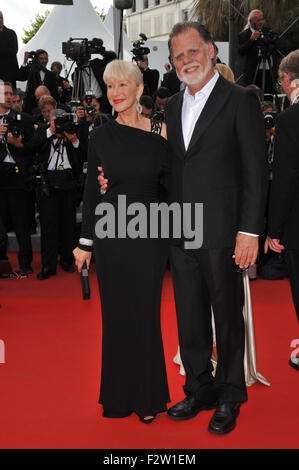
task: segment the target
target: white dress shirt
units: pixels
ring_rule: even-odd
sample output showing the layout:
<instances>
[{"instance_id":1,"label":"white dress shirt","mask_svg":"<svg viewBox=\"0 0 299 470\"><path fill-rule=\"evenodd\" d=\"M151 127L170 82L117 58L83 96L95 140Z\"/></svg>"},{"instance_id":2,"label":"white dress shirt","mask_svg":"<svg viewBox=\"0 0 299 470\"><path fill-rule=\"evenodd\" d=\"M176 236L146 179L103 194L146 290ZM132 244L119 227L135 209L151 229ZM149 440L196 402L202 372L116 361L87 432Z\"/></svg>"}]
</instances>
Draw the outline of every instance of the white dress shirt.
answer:
<instances>
[{"instance_id":1,"label":"white dress shirt","mask_svg":"<svg viewBox=\"0 0 299 470\"><path fill-rule=\"evenodd\" d=\"M182 111L182 129L185 146L186 151L187 150L197 121L199 118L207 101L215 86L219 77L219 74L216 70L214 75L208 83L199 91L192 97L187 86L184 93ZM258 235L245 232L238 232L251 236L258 237Z\"/></svg>"},{"instance_id":2,"label":"white dress shirt","mask_svg":"<svg viewBox=\"0 0 299 470\"><path fill-rule=\"evenodd\" d=\"M186 151L187 150L197 121L212 91L219 77L219 74L216 70L215 73L211 80L199 91L193 96L191 95L187 86L184 93L182 111L182 129L185 146Z\"/></svg>"}]
</instances>

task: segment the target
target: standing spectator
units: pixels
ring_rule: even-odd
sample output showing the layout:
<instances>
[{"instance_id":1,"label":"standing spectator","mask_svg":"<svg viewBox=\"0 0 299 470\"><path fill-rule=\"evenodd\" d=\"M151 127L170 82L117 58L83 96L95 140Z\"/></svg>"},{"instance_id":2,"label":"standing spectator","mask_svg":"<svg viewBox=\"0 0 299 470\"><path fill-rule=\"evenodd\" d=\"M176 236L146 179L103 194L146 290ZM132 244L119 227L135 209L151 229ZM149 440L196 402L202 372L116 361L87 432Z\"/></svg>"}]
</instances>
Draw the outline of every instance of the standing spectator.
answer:
<instances>
[{"instance_id":1,"label":"standing spectator","mask_svg":"<svg viewBox=\"0 0 299 470\"><path fill-rule=\"evenodd\" d=\"M167 71L163 76L163 79L161 85L163 87L167 87L170 92L171 96L172 95L180 91L183 86L183 82L178 78L176 71L171 62L171 58L169 56L169 60L171 64L171 70L169 65L164 67L168 70Z\"/></svg>"},{"instance_id":2,"label":"standing spectator","mask_svg":"<svg viewBox=\"0 0 299 470\"><path fill-rule=\"evenodd\" d=\"M16 82L19 70L18 63L16 55L18 51L18 42L17 37L15 31L4 26L3 14L0 10L0 78L4 81L8 81L12 84L13 88L16 88Z\"/></svg>"},{"instance_id":3,"label":"standing spectator","mask_svg":"<svg viewBox=\"0 0 299 470\"><path fill-rule=\"evenodd\" d=\"M27 86L24 98L23 111L31 114L33 109L37 107L37 101L35 94L36 89L41 85L43 85L49 89L50 93L57 102L58 98L58 91L55 73L50 71L46 68L48 61L48 53L44 50L40 49L36 51L35 56L31 63L28 65L29 53L25 51L24 60L24 64L20 67L19 78L20 81L27 81Z\"/></svg>"}]
</instances>

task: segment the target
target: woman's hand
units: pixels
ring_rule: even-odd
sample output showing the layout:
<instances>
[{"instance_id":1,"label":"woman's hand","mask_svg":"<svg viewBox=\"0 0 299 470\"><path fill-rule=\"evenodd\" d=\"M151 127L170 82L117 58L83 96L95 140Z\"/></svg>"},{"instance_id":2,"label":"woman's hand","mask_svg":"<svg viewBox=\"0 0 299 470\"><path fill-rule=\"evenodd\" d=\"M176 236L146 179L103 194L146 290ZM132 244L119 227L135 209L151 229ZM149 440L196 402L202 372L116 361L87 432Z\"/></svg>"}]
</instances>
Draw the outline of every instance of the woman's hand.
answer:
<instances>
[{"instance_id":1,"label":"woman's hand","mask_svg":"<svg viewBox=\"0 0 299 470\"><path fill-rule=\"evenodd\" d=\"M73 254L75 258L75 264L77 267L79 273L81 273L82 268L85 261L86 261L87 267L87 269L89 269L91 257L93 253L85 251L77 247L73 250Z\"/></svg>"}]
</instances>

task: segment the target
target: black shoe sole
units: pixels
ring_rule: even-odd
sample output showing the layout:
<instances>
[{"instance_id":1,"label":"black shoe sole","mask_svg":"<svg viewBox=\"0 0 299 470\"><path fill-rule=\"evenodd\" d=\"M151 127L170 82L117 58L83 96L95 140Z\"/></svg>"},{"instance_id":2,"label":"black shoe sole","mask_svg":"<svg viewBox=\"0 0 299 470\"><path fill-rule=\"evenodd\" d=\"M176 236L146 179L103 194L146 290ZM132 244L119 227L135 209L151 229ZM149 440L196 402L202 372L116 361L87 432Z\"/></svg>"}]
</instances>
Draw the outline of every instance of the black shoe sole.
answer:
<instances>
[{"instance_id":1,"label":"black shoe sole","mask_svg":"<svg viewBox=\"0 0 299 470\"><path fill-rule=\"evenodd\" d=\"M208 411L212 410L216 408L216 406L206 406L208 407L201 408L197 411L195 412L191 415L185 416L183 417L173 416L167 413L167 417L173 420L178 421L182 421L192 419L198 415L201 411Z\"/></svg>"}]
</instances>

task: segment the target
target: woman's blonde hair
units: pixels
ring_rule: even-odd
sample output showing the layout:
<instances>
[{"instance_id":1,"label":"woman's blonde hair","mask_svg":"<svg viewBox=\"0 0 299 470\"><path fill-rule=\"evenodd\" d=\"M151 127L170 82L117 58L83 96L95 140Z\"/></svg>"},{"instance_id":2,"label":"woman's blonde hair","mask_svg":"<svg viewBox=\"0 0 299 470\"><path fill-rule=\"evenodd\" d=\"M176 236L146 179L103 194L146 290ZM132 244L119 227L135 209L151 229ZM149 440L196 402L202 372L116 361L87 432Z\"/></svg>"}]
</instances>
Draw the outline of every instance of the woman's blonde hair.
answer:
<instances>
[{"instance_id":1,"label":"woman's blonde hair","mask_svg":"<svg viewBox=\"0 0 299 470\"><path fill-rule=\"evenodd\" d=\"M135 63L127 61L119 60L114 60L109 62L106 67L103 76L104 81L107 85L107 81L112 78L125 79L134 82L138 86L143 84L143 79L142 74L139 68Z\"/></svg>"},{"instance_id":2,"label":"woman's blonde hair","mask_svg":"<svg viewBox=\"0 0 299 470\"><path fill-rule=\"evenodd\" d=\"M235 82L233 71L232 72L231 68L226 65L222 63L217 63L215 67L216 70L227 80L233 83Z\"/></svg>"}]
</instances>

